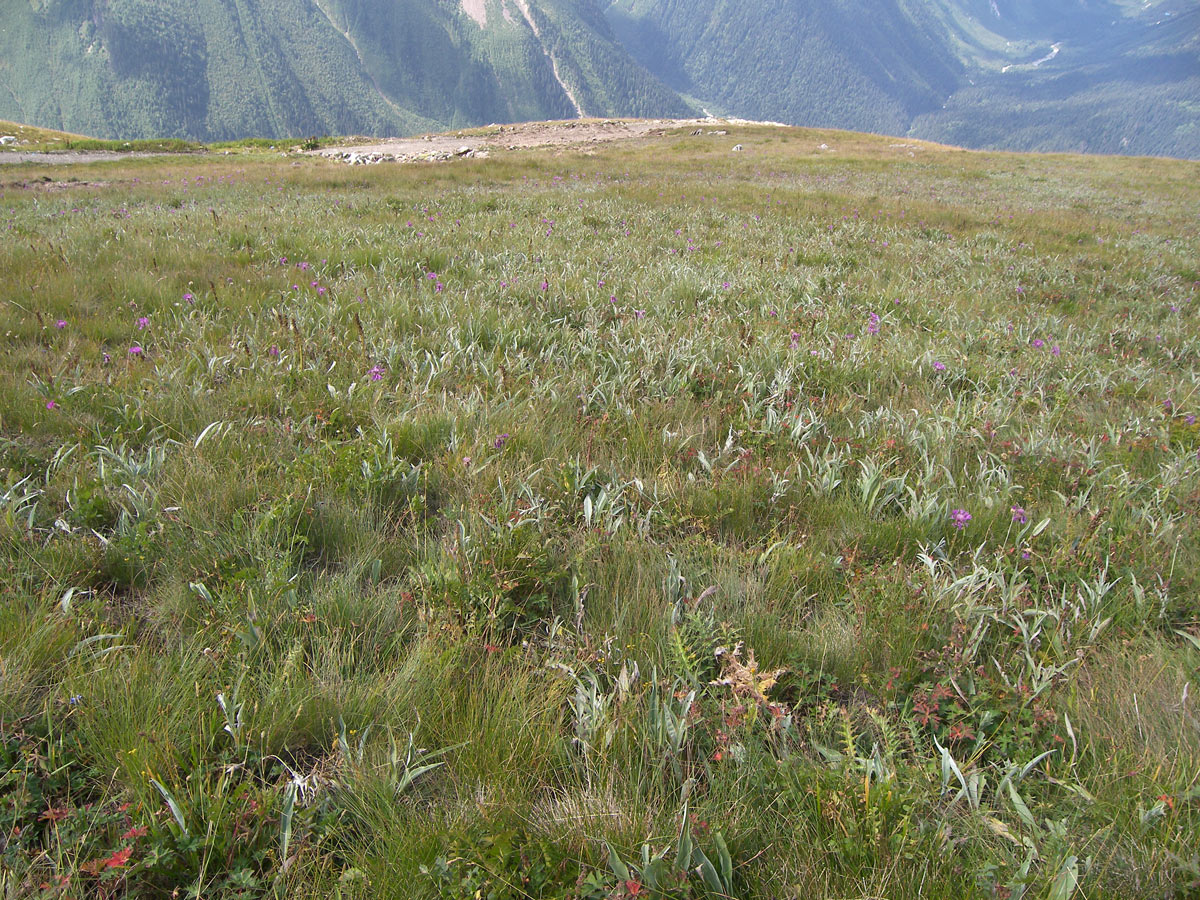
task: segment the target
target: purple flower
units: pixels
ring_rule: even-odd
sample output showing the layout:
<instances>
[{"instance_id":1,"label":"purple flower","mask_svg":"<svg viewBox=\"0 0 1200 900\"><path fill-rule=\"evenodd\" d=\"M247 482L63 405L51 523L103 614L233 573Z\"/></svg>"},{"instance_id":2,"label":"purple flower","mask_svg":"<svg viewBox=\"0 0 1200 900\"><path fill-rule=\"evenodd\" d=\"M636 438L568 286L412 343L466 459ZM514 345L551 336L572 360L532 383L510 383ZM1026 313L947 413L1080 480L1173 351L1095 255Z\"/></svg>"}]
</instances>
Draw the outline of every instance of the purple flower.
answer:
<instances>
[{"instance_id":1,"label":"purple flower","mask_svg":"<svg viewBox=\"0 0 1200 900\"><path fill-rule=\"evenodd\" d=\"M1192 426L1196 424L1197 419L1196 415L1188 415L1185 420L1187 425Z\"/></svg>"},{"instance_id":2,"label":"purple flower","mask_svg":"<svg viewBox=\"0 0 1200 900\"><path fill-rule=\"evenodd\" d=\"M965 528L968 522L972 520L971 514L965 510L961 509L953 509L950 514L953 526L957 529L961 529Z\"/></svg>"},{"instance_id":3,"label":"purple flower","mask_svg":"<svg viewBox=\"0 0 1200 900\"><path fill-rule=\"evenodd\" d=\"M1041 349L1044 345L1044 340L1037 338L1032 341L1032 346L1037 349Z\"/></svg>"},{"instance_id":4,"label":"purple flower","mask_svg":"<svg viewBox=\"0 0 1200 900\"><path fill-rule=\"evenodd\" d=\"M268 350L268 355L272 357L278 357L280 354L280 348L276 345L272 345Z\"/></svg>"},{"instance_id":5,"label":"purple flower","mask_svg":"<svg viewBox=\"0 0 1200 900\"><path fill-rule=\"evenodd\" d=\"M1060 346L1056 344L1052 347L1051 351L1054 356L1057 357L1061 356L1061 351Z\"/></svg>"},{"instance_id":6,"label":"purple flower","mask_svg":"<svg viewBox=\"0 0 1200 900\"><path fill-rule=\"evenodd\" d=\"M933 364L933 368L938 371L945 371L946 369L945 364L939 361L935 361Z\"/></svg>"},{"instance_id":7,"label":"purple flower","mask_svg":"<svg viewBox=\"0 0 1200 900\"><path fill-rule=\"evenodd\" d=\"M377 381L383 379L384 369L379 365L375 365L367 372L372 381Z\"/></svg>"},{"instance_id":8,"label":"purple flower","mask_svg":"<svg viewBox=\"0 0 1200 900\"><path fill-rule=\"evenodd\" d=\"M500 449L504 447L510 436L508 433L503 433L496 438L493 442L493 449Z\"/></svg>"},{"instance_id":9,"label":"purple flower","mask_svg":"<svg viewBox=\"0 0 1200 900\"><path fill-rule=\"evenodd\" d=\"M791 349L796 349L799 345L799 343L801 336L800 332L792 331L790 335L790 343L789 345Z\"/></svg>"},{"instance_id":10,"label":"purple flower","mask_svg":"<svg viewBox=\"0 0 1200 900\"><path fill-rule=\"evenodd\" d=\"M140 356L143 352L143 348L139 345L136 344L131 346L128 350L128 354L132 356Z\"/></svg>"},{"instance_id":11,"label":"purple flower","mask_svg":"<svg viewBox=\"0 0 1200 900\"><path fill-rule=\"evenodd\" d=\"M1016 506L1011 507L1012 519L1013 522L1023 525L1027 523L1028 519L1026 511L1022 507Z\"/></svg>"},{"instance_id":12,"label":"purple flower","mask_svg":"<svg viewBox=\"0 0 1200 900\"><path fill-rule=\"evenodd\" d=\"M183 299L190 305L194 304L194 296L191 292L187 292L183 294Z\"/></svg>"},{"instance_id":13,"label":"purple flower","mask_svg":"<svg viewBox=\"0 0 1200 900\"><path fill-rule=\"evenodd\" d=\"M644 319L646 312L644 309L636 309L633 311L636 319Z\"/></svg>"},{"instance_id":14,"label":"purple flower","mask_svg":"<svg viewBox=\"0 0 1200 900\"><path fill-rule=\"evenodd\" d=\"M544 280L541 283L541 289L543 292L547 291L549 286L548 281Z\"/></svg>"},{"instance_id":15,"label":"purple flower","mask_svg":"<svg viewBox=\"0 0 1200 900\"><path fill-rule=\"evenodd\" d=\"M136 326L138 330L144 330L149 327L150 321L148 317L142 316L137 319Z\"/></svg>"},{"instance_id":16,"label":"purple flower","mask_svg":"<svg viewBox=\"0 0 1200 900\"><path fill-rule=\"evenodd\" d=\"M53 410L58 408L58 404L53 400L48 400L45 405L46 410Z\"/></svg>"},{"instance_id":17,"label":"purple flower","mask_svg":"<svg viewBox=\"0 0 1200 900\"><path fill-rule=\"evenodd\" d=\"M60 319L55 322L55 328L59 330L63 329L68 325L65 319Z\"/></svg>"}]
</instances>

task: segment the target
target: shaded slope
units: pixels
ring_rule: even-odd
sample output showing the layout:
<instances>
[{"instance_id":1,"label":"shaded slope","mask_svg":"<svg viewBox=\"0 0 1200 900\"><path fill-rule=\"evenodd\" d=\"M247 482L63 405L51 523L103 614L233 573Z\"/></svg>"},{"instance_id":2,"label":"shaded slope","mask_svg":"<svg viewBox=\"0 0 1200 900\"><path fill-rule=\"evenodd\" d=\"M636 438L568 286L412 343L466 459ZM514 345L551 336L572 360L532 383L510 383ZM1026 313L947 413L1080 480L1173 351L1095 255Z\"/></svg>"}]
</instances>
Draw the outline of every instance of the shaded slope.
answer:
<instances>
[{"instance_id":1,"label":"shaded slope","mask_svg":"<svg viewBox=\"0 0 1200 900\"><path fill-rule=\"evenodd\" d=\"M577 113L552 69L551 53L562 63L563 79L576 89L588 114L686 114L684 102L639 66L618 46L601 13L589 0L536 0L528 7L542 34L536 34L524 17L511 15L513 0L486 0L493 13L483 27L456 4L430 0L388 4L351 0L0 0L0 116L107 137L174 136L211 140L251 135L274 136L325 133L400 133L489 122L571 117Z\"/></svg>"}]
</instances>

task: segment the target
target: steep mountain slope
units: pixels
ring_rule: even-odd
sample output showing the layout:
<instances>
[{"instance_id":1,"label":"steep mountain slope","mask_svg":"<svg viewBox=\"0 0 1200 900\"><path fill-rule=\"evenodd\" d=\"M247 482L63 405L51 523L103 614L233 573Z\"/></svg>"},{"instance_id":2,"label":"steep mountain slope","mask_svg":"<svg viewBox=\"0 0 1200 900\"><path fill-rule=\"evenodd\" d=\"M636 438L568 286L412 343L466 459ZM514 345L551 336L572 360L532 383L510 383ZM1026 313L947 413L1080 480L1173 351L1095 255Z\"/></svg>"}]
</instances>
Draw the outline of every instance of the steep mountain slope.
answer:
<instances>
[{"instance_id":1,"label":"steep mountain slope","mask_svg":"<svg viewBox=\"0 0 1200 900\"><path fill-rule=\"evenodd\" d=\"M321 133L398 133L448 126L578 115L678 115L690 112L686 105L627 55L592 0L411 0L400 4L353 0L0 0L0 116L102 136L184 136L203 139Z\"/></svg>"},{"instance_id":2,"label":"steep mountain slope","mask_svg":"<svg viewBox=\"0 0 1200 900\"><path fill-rule=\"evenodd\" d=\"M937 108L959 83L962 66L952 53L932 37L931 29L890 1L852 0L836 3L797 3L784 0L616 0L607 11L615 31L640 61L674 89L744 117L902 134L914 115Z\"/></svg>"},{"instance_id":3,"label":"steep mountain slope","mask_svg":"<svg viewBox=\"0 0 1200 900\"><path fill-rule=\"evenodd\" d=\"M1194 0L0 0L0 117L106 137L185 137L201 139L334 133L407 134L439 128L583 116L686 116L706 109L719 114L920 137L973 147L1200 156L1200 8Z\"/></svg>"},{"instance_id":4,"label":"steep mountain slope","mask_svg":"<svg viewBox=\"0 0 1200 900\"><path fill-rule=\"evenodd\" d=\"M644 65L678 91L722 111L755 118L910 135L972 146L1200 156L1200 11L1185 0L834 0L806 3L783 0L610 0L608 15L617 34Z\"/></svg>"}]
</instances>

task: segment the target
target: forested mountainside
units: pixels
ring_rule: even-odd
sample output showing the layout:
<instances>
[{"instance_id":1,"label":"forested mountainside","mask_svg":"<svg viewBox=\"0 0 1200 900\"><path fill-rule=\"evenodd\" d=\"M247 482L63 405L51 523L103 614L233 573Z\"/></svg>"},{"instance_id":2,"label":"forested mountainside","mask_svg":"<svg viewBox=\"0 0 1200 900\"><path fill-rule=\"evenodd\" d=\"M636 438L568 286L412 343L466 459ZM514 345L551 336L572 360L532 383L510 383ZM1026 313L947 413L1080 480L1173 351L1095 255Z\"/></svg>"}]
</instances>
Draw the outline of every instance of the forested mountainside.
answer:
<instances>
[{"instance_id":1,"label":"forested mountainside","mask_svg":"<svg viewBox=\"0 0 1200 900\"><path fill-rule=\"evenodd\" d=\"M1137 3L1121 0L853 0L798 3L781 0L612 0L607 12L617 34L637 59L675 90L710 103L712 109L748 117L908 135L976 147L1200 156L1200 9L1188 2Z\"/></svg>"},{"instance_id":2,"label":"forested mountainside","mask_svg":"<svg viewBox=\"0 0 1200 900\"><path fill-rule=\"evenodd\" d=\"M593 116L680 116L712 114L912 136L974 147L1200 156L1200 7L1189 0L472 0L0 0L0 118L105 137L184 137L205 140L357 133L387 135L501 122Z\"/></svg>"},{"instance_id":3,"label":"forested mountainside","mask_svg":"<svg viewBox=\"0 0 1200 900\"><path fill-rule=\"evenodd\" d=\"M0 117L104 137L179 136L211 140L251 135L272 136L341 133L390 134L491 122L596 115L687 115L691 108L629 57L616 41L599 7L579 0L476 0L462 4L432 0L389 3L355 0L0 0Z\"/></svg>"}]
</instances>

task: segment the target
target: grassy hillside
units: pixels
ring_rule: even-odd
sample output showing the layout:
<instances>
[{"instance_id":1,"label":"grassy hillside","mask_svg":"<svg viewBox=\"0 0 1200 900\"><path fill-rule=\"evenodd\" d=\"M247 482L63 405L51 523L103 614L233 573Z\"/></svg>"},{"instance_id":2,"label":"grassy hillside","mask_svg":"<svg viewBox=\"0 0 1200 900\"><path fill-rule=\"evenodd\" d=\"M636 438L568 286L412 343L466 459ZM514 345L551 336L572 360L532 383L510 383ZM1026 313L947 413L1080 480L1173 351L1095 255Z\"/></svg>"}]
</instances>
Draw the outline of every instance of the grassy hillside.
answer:
<instances>
[{"instance_id":1,"label":"grassy hillside","mask_svg":"<svg viewBox=\"0 0 1200 900\"><path fill-rule=\"evenodd\" d=\"M1200 890L1200 682L1199 164L1175 161L973 153L838 132L736 127L724 136L675 133L641 143L430 165L355 167L268 152L126 160L76 167L0 166L0 331L0 897L411 898L1186 898Z\"/></svg>"}]
</instances>

